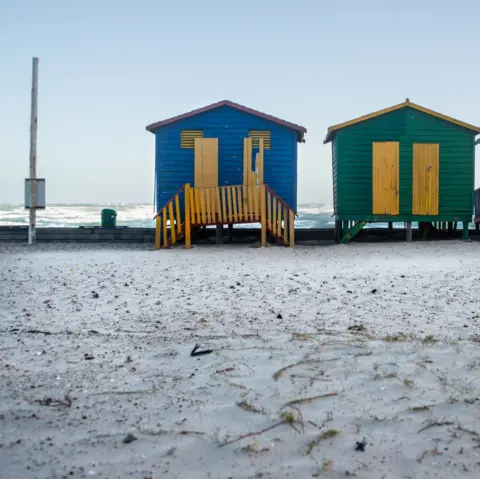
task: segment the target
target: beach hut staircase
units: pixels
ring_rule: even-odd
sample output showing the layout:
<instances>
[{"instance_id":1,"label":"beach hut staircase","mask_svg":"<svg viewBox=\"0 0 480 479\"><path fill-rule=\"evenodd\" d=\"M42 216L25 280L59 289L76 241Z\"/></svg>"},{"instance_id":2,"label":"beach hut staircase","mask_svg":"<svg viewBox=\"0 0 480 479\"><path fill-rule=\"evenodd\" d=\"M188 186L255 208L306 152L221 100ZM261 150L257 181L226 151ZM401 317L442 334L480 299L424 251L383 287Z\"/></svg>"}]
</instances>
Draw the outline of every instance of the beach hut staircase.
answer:
<instances>
[{"instance_id":1,"label":"beach hut staircase","mask_svg":"<svg viewBox=\"0 0 480 479\"><path fill-rule=\"evenodd\" d=\"M155 243L156 249L167 248L183 240L187 249L191 247L191 229L208 226L243 224L261 224L261 244L266 247L269 232L278 244L293 247L295 240L294 226L295 212L269 185L263 182L263 139L259 139L254 169L252 169L252 138L244 138L244 159L243 184L227 186L207 186L199 178L195 170L195 188L188 184L183 185L157 213ZM215 139L195 138L195 152L202 152L202 144Z\"/></svg>"},{"instance_id":2,"label":"beach hut staircase","mask_svg":"<svg viewBox=\"0 0 480 479\"><path fill-rule=\"evenodd\" d=\"M261 225L261 241L263 247L267 245L267 233L271 234L278 244L293 247L294 243L294 224L295 212L266 184L256 186L244 185L204 188L193 188L187 183L172 197L156 216L156 228L155 245L157 249L166 248L174 245L183 240L188 249L191 245L191 232L193 228L208 226L252 223Z\"/></svg>"},{"instance_id":3,"label":"beach hut staircase","mask_svg":"<svg viewBox=\"0 0 480 479\"><path fill-rule=\"evenodd\" d=\"M352 239L360 232L367 223L366 221L355 221L350 227L343 235L341 242L344 244L349 244Z\"/></svg>"}]
</instances>

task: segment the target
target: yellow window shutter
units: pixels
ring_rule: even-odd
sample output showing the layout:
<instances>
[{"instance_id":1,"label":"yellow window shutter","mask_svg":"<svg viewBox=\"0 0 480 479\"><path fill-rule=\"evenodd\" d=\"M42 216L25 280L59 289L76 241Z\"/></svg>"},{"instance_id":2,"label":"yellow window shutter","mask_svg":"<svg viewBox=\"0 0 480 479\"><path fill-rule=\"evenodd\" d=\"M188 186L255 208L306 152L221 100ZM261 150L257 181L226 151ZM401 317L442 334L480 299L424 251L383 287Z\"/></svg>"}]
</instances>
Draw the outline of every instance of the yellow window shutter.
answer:
<instances>
[{"instance_id":1,"label":"yellow window shutter","mask_svg":"<svg viewBox=\"0 0 480 479\"><path fill-rule=\"evenodd\" d=\"M249 131L249 137L252 138L252 147L255 148L259 148L259 139L262 138L264 139L264 148L267 149L271 149L271 131L270 131L251 130L253 131Z\"/></svg>"},{"instance_id":2,"label":"yellow window shutter","mask_svg":"<svg viewBox=\"0 0 480 479\"><path fill-rule=\"evenodd\" d=\"M203 131L201 130L182 130L181 133L181 148L184 149L194 149L195 139L196 138L203 138Z\"/></svg>"}]
</instances>

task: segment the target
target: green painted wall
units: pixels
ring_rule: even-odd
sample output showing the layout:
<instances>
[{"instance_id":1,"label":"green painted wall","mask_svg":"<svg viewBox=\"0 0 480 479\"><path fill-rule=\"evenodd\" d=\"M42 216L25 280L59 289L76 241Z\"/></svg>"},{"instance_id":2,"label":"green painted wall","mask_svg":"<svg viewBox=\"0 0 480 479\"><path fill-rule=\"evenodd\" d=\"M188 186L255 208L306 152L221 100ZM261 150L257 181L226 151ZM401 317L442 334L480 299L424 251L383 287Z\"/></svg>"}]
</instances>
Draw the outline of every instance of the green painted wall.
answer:
<instances>
[{"instance_id":1,"label":"green painted wall","mask_svg":"<svg viewBox=\"0 0 480 479\"><path fill-rule=\"evenodd\" d=\"M378 117L339 130L332 140L332 169L334 173L334 201L337 220L403 221L434 220L453 221L471 221L473 213L474 169L475 151L474 147L475 133L459 126L409 107L405 107ZM372 143L377 141L400 141L400 180L399 191L400 213L398 217L372 216ZM439 215L426 217L412 216L413 143L439 143L440 152L439 165Z\"/></svg>"}]
</instances>

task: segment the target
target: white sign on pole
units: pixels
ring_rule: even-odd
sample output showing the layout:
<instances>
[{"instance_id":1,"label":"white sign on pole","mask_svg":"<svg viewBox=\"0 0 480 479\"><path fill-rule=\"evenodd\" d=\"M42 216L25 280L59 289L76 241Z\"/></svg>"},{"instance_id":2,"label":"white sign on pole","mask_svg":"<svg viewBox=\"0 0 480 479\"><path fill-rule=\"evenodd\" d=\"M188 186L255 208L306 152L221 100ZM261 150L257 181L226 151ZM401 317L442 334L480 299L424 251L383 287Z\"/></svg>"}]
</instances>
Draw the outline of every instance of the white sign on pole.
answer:
<instances>
[{"instance_id":1,"label":"white sign on pole","mask_svg":"<svg viewBox=\"0 0 480 479\"><path fill-rule=\"evenodd\" d=\"M36 204L35 209L46 209L46 186L45 179L36 179L36 187ZM31 183L30 185L31 180L27 178L25 181L25 209L30 209L31 203Z\"/></svg>"}]
</instances>

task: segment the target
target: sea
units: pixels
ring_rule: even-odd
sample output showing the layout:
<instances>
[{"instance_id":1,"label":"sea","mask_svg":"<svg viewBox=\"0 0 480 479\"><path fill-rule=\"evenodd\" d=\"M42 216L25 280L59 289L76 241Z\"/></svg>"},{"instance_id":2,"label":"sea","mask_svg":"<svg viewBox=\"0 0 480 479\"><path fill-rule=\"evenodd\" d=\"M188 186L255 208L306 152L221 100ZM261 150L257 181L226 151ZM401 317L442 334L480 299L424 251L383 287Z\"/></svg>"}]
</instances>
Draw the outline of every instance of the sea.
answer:
<instances>
[{"instance_id":1,"label":"sea","mask_svg":"<svg viewBox=\"0 0 480 479\"><path fill-rule=\"evenodd\" d=\"M46 209L37 211L37 227L66 227L97 226L101 225L101 209L106 208L117 210L117 226L136 227L154 227L154 210L152 204L82 204L48 204ZM295 221L296 228L334 228L333 210L332 205L324 204L306 204L298 206L298 217ZM23 204L0 204L0 226L28 226L29 216Z\"/></svg>"},{"instance_id":2,"label":"sea","mask_svg":"<svg viewBox=\"0 0 480 479\"><path fill-rule=\"evenodd\" d=\"M78 204L49 204L46 209L37 211L37 227L84 227L101 226L101 209L106 208L117 210L117 226L154 228L154 210L152 204L121 203L111 204ZM317 228L334 228L333 208L331 204L298 204L297 217L295 221L295 227L308 229ZM0 204L0 226L28 226L28 213L23 204ZM375 223L366 227L387 227L388 223ZM394 223L395 227L404 227L404 222ZM235 225L235 227L250 227L254 225ZM472 222L469 228L475 228ZM462 227L460 222L458 228Z\"/></svg>"}]
</instances>

